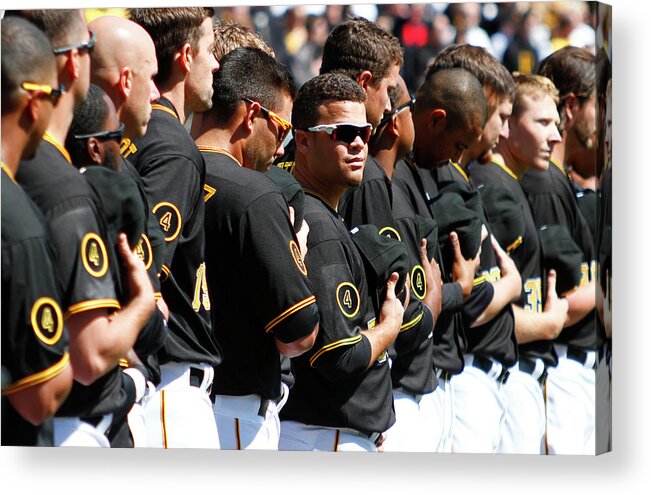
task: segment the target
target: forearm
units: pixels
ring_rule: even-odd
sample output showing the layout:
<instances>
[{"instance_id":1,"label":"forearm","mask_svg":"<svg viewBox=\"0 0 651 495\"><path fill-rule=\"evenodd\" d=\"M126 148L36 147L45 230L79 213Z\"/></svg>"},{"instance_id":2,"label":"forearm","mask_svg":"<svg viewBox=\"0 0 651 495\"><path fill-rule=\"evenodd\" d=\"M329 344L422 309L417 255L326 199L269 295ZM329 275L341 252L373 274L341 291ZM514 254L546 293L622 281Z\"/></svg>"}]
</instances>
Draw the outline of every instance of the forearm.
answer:
<instances>
[{"instance_id":1,"label":"forearm","mask_svg":"<svg viewBox=\"0 0 651 495\"><path fill-rule=\"evenodd\" d=\"M589 283L579 287L576 291L566 298L569 305L568 318L565 327L571 326L577 323L587 316L591 311L595 309L596 299L596 286L594 282Z\"/></svg>"},{"instance_id":2,"label":"forearm","mask_svg":"<svg viewBox=\"0 0 651 495\"><path fill-rule=\"evenodd\" d=\"M519 288L518 286L514 292L513 285L509 279L505 277L498 280L492 283L493 289L493 298L489 304L479 316L474 321L471 325L471 329L482 325L490 321L494 318L509 304L515 299L517 298Z\"/></svg>"},{"instance_id":3,"label":"forearm","mask_svg":"<svg viewBox=\"0 0 651 495\"><path fill-rule=\"evenodd\" d=\"M369 369L373 364L388 348L395 339L399 331L402 321L395 318L388 318L377 325L373 329L363 330L360 333L365 336L369 342L371 347L371 357L368 364Z\"/></svg>"},{"instance_id":4,"label":"forearm","mask_svg":"<svg viewBox=\"0 0 651 495\"><path fill-rule=\"evenodd\" d=\"M527 311L521 307L514 304L512 306L514 315L515 331L516 340L519 345L541 340L551 340L555 338L563 327L556 322L546 313L536 313L531 311Z\"/></svg>"}]
</instances>

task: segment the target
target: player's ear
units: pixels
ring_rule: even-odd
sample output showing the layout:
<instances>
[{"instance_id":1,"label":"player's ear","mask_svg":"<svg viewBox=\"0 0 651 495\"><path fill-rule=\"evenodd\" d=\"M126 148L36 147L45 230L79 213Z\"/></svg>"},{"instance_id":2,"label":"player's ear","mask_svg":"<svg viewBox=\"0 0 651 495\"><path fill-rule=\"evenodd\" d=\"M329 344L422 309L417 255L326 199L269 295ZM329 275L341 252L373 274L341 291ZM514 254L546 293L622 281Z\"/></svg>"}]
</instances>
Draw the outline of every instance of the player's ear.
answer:
<instances>
[{"instance_id":1,"label":"player's ear","mask_svg":"<svg viewBox=\"0 0 651 495\"><path fill-rule=\"evenodd\" d=\"M428 125L434 133L438 134L444 130L447 124L447 113L444 109L436 108L430 112L428 121Z\"/></svg>"},{"instance_id":2,"label":"player's ear","mask_svg":"<svg viewBox=\"0 0 651 495\"><path fill-rule=\"evenodd\" d=\"M179 68L183 74L187 74L191 71L193 62L193 49L189 43L185 43L180 50L176 52L175 57L178 64Z\"/></svg>"},{"instance_id":3,"label":"player's ear","mask_svg":"<svg viewBox=\"0 0 651 495\"><path fill-rule=\"evenodd\" d=\"M91 137L87 139L86 145L86 149L91 162L96 165L103 165L104 161L105 155L104 149L99 140Z\"/></svg>"},{"instance_id":4,"label":"player's ear","mask_svg":"<svg viewBox=\"0 0 651 495\"><path fill-rule=\"evenodd\" d=\"M309 133L301 130L296 130L294 133L294 139L295 145L297 150L304 154L308 153L309 149L309 142L308 137Z\"/></svg>"},{"instance_id":5,"label":"player's ear","mask_svg":"<svg viewBox=\"0 0 651 495\"><path fill-rule=\"evenodd\" d=\"M364 71L363 71L357 76L356 81L361 88L366 92L368 92L368 88L370 85L373 78L373 76L371 72L367 70L366 70Z\"/></svg>"},{"instance_id":6,"label":"player's ear","mask_svg":"<svg viewBox=\"0 0 651 495\"><path fill-rule=\"evenodd\" d=\"M129 96L132 89L132 73L129 67L124 67L121 71L119 77L118 84L119 92L123 95L125 99Z\"/></svg>"},{"instance_id":7,"label":"player's ear","mask_svg":"<svg viewBox=\"0 0 651 495\"><path fill-rule=\"evenodd\" d=\"M399 137L401 130L401 126L399 122L398 116L397 114L392 116L387 124L387 132L389 132L392 136L396 138Z\"/></svg>"},{"instance_id":8,"label":"player's ear","mask_svg":"<svg viewBox=\"0 0 651 495\"><path fill-rule=\"evenodd\" d=\"M572 120L575 114L578 110L579 103L578 99L572 91L563 101L563 106L562 110L565 116L565 121L568 122Z\"/></svg>"}]
</instances>

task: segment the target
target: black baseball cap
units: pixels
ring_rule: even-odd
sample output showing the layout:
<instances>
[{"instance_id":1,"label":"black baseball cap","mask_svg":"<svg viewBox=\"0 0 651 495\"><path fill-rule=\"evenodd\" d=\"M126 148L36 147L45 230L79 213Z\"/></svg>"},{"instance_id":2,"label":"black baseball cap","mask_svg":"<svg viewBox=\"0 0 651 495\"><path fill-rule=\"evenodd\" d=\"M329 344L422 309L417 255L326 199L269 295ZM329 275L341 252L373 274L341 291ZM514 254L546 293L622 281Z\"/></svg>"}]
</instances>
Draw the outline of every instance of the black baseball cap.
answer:
<instances>
[{"instance_id":1,"label":"black baseball cap","mask_svg":"<svg viewBox=\"0 0 651 495\"><path fill-rule=\"evenodd\" d=\"M409 270L408 253L406 245L402 242L388 236L380 235L376 226L372 225L361 225L350 230L351 237L364 262L370 296L377 314L386 297L386 285L392 272L397 272L399 277L395 290L396 295L404 301L404 289L406 277Z\"/></svg>"},{"instance_id":2,"label":"black baseball cap","mask_svg":"<svg viewBox=\"0 0 651 495\"><path fill-rule=\"evenodd\" d=\"M484 215L481 196L477 190L473 190L470 185L465 185L456 181L447 182L441 183L439 189L439 194L450 193L456 193L462 198L466 207L474 212L483 220Z\"/></svg>"},{"instance_id":3,"label":"black baseball cap","mask_svg":"<svg viewBox=\"0 0 651 495\"><path fill-rule=\"evenodd\" d=\"M538 232L541 244L543 260L543 265L546 271L553 269L557 272L556 290L557 294L561 295L579 286L581 281L582 275L581 267L583 260L583 253L571 237L567 228L562 225L545 225L540 227Z\"/></svg>"},{"instance_id":4,"label":"black baseball cap","mask_svg":"<svg viewBox=\"0 0 651 495\"><path fill-rule=\"evenodd\" d=\"M290 173L279 167L272 164L266 174L278 187L285 200L288 205L293 207L295 215L294 222L294 227L296 230L300 229L303 220L305 196L304 191L300 185Z\"/></svg>"},{"instance_id":5,"label":"black baseball cap","mask_svg":"<svg viewBox=\"0 0 651 495\"><path fill-rule=\"evenodd\" d=\"M521 244L525 234L525 222L521 203L513 192L504 186L489 183L480 185L477 189L480 193L488 222L496 239L502 248L508 253L512 252Z\"/></svg>"}]
</instances>

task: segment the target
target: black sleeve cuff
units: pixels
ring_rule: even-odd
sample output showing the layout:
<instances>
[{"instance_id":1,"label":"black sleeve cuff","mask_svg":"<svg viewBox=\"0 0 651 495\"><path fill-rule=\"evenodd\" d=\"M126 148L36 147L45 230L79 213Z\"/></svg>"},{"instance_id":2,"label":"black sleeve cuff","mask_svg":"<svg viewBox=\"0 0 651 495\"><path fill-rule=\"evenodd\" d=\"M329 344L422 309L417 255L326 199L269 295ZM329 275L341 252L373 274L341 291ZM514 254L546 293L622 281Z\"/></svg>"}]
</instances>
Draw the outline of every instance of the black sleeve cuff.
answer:
<instances>
[{"instance_id":1,"label":"black sleeve cuff","mask_svg":"<svg viewBox=\"0 0 651 495\"><path fill-rule=\"evenodd\" d=\"M442 289L442 312L454 313L460 311L463 306L463 295L460 283L453 282L443 284Z\"/></svg>"},{"instance_id":2,"label":"black sleeve cuff","mask_svg":"<svg viewBox=\"0 0 651 495\"><path fill-rule=\"evenodd\" d=\"M494 288L492 284L487 281L476 286L474 286L472 292L463 306L463 312L464 322L469 326L481 315L491 302L494 294Z\"/></svg>"},{"instance_id":3,"label":"black sleeve cuff","mask_svg":"<svg viewBox=\"0 0 651 495\"><path fill-rule=\"evenodd\" d=\"M348 379L352 376L360 375L368 368L371 357L372 350L371 345L367 337L361 334L361 339L354 345L342 347L340 352L332 351L321 357L315 364L315 369L328 381L335 382Z\"/></svg>"},{"instance_id":4,"label":"black sleeve cuff","mask_svg":"<svg viewBox=\"0 0 651 495\"><path fill-rule=\"evenodd\" d=\"M160 310L157 307L153 312L146 325L142 328L134 345L133 349L141 358L154 353L161 348L167 336L168 332L167 324Z\"/></svg>"},{"instance_id":5,"label":"black sleeve cuff","mask_svg":"<svg viewBox=\"0 0 651 495\"><path fill-rule=\"evenodd\" d=\"M432 315L429 309L426 305L422 305L422 310L420 314L420 319L412 328L406 328L399 333L394 343L395 352L399 355L406 354L416 349L426 340L430 337L433 331L434 323Z\"/></svg>"}]
</instances>

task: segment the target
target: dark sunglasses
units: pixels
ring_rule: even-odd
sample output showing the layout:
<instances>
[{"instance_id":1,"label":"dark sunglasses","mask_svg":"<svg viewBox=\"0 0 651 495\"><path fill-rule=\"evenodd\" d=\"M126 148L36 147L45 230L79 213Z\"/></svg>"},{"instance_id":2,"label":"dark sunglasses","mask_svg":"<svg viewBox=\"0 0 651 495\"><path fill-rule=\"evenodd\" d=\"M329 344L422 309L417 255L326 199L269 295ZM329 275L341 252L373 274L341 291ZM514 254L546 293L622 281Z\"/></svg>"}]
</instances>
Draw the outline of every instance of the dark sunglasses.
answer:
<instances>
[{"instance_id":1,"label":"dark sunglasses","mask_svg":"<svg viewBox=\"0 0 651 495\"><path fill-rule=\"evenodd\" d=\"M70 51L74 49L83 50L87 50L90 54L95 44L95 34L93 31L89 31L90 36L88 41L66 46L53 49L53 53L56 55L62 54Z\"/></svg>"},{"instance_id":2,"label":"dark sunglasses","mask_svg":"<svg viewBox=\"0 0 651 495\"><path fill-rule=\"evenodd\" d=\"M349 145L353 143L358 136L360 137L364 144L368 143L371 136L372 128L371 124L336 123L338 124L333 124L319 125L307 128L306 130L310 132L326 132L333 141L341 141Z\"/></svg>"},{"instance_id":3,"label":"dark sunglasses","mask_svg":"<svg viewBox=\"0 0 651 495\"><path fill-rule=\"evenodd\" d=\"M265 118L276 124L277 128L277 139L278 143L282 143L285 139L292 128L292 126L290 122L284 119L276 113L266 108L259 103L252 99L246 97L241 100L251 103L257 103L260 105L260 109Z\"/></svg>"},{"instance_id":4,"label":"dark sunglasses","mask_svg":"<svg viewBox=\"0 0 651 495\"><path fill-rule=\"evenodd\" d=\"M124 123L121 122L117 130L111 131L99 131L94 133L86 134L74 135L74 138L78 140L82 140L91 138L95 138L101 141L110 140L114 140L119 143L123 136L125 127Z\"/></svg>"},{"instance_id":5,"label":"dark sunglasses","mask_svg":"<svg viewBox=\"0 0 651 495\"><path fill-rule=\"evenodd\" d=\"M406 103L398 107L389 113L384 116L376 128L379 129L387 124L391 118L407 108L412 112L414 111L416 99L415 96L411 96L410 100Z\"/></svg>"},{"instance_id":6,"label":"dark sunglasses","mask_svg":"<svg viewBox=\"0 0 651 495\"><path fill-rule=\"evenodd\" d=\"M65 91L65 86L61 84L59 88L53 88L51 85L38 83L28 82L21 83L21 88L28 92L39 91L48 96L55 103Z\"/></svg>"}]
</instances>

